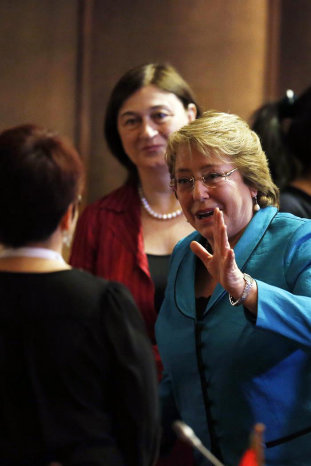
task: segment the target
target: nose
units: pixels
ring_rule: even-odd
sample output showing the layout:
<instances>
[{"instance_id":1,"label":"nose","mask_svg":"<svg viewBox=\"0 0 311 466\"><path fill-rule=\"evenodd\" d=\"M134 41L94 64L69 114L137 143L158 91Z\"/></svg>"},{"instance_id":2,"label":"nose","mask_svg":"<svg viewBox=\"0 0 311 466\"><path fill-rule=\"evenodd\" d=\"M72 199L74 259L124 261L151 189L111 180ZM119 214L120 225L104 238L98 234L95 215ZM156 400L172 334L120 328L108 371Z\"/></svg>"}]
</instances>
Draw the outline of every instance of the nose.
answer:
<instances>
[{"instance_id":1,"label":"nose","mask_svg":"<svg viewBox=\"0 0 311 466\"><path fill-rule=\"evenodd\" d=\"M141 131L140 134L142 137L151 138L157 135L158 134L158 130L156 126L152 121L147 119L143 119L141 127Z\"/></svg>"},{"instance_id":2,"label":"nose","mask_svg":"<svg viewBox=\"0 0 311 466\"><path fill-rule=\"evenodd\" d=\"M203 183L202 179L198 178L197 177L194 181L194 184L192 192L193 198L193 199L198 200L200 200L205 199L210 197L209 190L209 188Z\"/></svg>"}]
</instances>

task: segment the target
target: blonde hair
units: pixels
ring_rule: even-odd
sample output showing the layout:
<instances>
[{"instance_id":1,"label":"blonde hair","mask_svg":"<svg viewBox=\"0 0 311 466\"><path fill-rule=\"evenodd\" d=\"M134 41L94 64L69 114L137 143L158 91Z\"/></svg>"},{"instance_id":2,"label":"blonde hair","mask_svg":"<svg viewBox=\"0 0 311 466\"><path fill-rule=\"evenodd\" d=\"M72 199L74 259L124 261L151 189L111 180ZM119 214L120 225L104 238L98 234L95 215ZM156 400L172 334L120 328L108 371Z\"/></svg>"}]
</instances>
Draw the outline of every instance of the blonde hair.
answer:
<instances>
[{"instance_id":1,"label":"blonde hair","mask_svg":"<svg viewBox=\"0 0 311 466\"><path fill-rule=\"evenodd\" d=\"M219 112L212 110L203 113L202 117L181 128L180 130L171 134L168 143L166 155L166 159L172 179L175 174L175 166L178 149L182 146L188 148L190 155L192 147L208 157L212 155L217 157L221 160L225 156L229 157L238 169L245 183L258 191L257 196L258 203L261 207L265 207L269 205L279 207L279 190L272 180L270 173L266 156L261 146L259 138L254 131L252 131L247 123L237 115Z\"/></svg>"}]
</instances>

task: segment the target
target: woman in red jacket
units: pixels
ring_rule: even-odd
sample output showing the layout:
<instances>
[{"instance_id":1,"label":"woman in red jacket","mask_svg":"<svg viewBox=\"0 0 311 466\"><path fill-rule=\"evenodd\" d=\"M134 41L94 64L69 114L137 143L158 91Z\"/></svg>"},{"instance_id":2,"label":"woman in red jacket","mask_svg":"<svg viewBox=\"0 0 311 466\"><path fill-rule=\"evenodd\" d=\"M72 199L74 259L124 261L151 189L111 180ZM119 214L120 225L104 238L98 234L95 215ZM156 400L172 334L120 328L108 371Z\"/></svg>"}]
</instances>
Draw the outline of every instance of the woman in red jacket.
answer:
<instances>
[{"instance_id":1,"label":"woman in red jacket","mask_svg":"<svg viewBox=\"0 0 311 466\"><path fill-rule=\"evenodd\" d=\"M118 82L112 92L107 108L105 120L105 136L111 152L128 170L128 181L121 187L87 207L80 217L77 227L70 260L71 265L87 270L96 275L121 282L129 288L144 318L149 336L154 346L154 350L160 376L161 366L154 338L154 325L164 294L170 255L175 244L193 230L183 216L178 202L169 186L170 179L164 156L169 135L200 115L200 110L188 85L172 66L157 64L147 64L129 70Z\"/></svg>"},{"instance_id":2,"label":"woman in red jacket","mask_svg":"<svg viewBox=\"0 0 311 466\"><path fill-rule=\"evenodd\" d=\"M162 367L154 337L154 326L164 295L167 278L170 255L176 243L192 231L192 227L186 222L178 202L169 186L170 178L164 156L169 135L174 131L198 117L201 113L189 86L172 66L151 63L131 69L119 80L112 92L107 108L105 120L105 136L111 152L128 171L128 179L123 186L88 206L79 218L70 259L71 265L87 270L96 275L121 282L129 288L144 319L153 348L160 379ZM188 466L193 463L189 450L180 448L167 459L162 459L160 465Z\"/></svg>"}]
</instances>

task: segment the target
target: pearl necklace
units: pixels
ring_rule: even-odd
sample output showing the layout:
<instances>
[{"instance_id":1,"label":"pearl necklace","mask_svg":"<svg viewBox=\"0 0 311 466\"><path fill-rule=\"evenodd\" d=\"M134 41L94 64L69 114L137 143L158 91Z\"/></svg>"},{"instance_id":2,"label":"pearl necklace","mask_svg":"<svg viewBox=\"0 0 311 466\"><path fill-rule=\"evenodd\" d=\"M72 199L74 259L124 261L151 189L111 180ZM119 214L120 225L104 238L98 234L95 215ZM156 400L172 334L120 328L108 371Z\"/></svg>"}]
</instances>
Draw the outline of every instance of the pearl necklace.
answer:
<instances>
[{"instance_id":1,"label":"pearl necklace","mask_svg":"<svg viewBox=\"0 0 311 466\"><path fill-rule=\"evenodd\" d=\"M176 211L169 213L165 214L161 214L154 211L150 206L148 202L144 196L143 193L141 186L139 186L138 189L139 196L143 207L147 211L150 216L159 220L169 220L177 217L181 215L182 214L182 210L181 209L177 209Z\"/></svg>"}]
</instances>

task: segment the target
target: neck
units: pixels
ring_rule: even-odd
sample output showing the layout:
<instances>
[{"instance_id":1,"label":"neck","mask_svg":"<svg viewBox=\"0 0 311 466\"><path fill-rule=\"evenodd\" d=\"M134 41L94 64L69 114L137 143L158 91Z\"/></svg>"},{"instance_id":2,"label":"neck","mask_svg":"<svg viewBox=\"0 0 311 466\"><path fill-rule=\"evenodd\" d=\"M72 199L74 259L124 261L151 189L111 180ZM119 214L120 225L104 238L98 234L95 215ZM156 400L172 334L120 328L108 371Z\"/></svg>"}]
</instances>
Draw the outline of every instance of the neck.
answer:
<instances>
[{"instance_id":1,"label":"neck","mask_svg":"<svg viewBox=\"0 0 311 466\"><path fill-rule=\"evenodd\" d=\"M169 185L170 181L170 177L167 168L164 169L154 170L141 170L139 174L139 182L145 197L150 205L159 208L164 211L177 209L181 207Z\"/></svg>"},{"instance_id":2,"label":"neck","mask_svg":"<svg viewBox=\"0 0 311 466\"><path fill-rule=\"evenodd\" d=\"M139 181L147 195L147 191L150 190L150 192L168 193L172 192L169 186L170 180L170 176L168 170L166 166L161 166L156 169L154 168L146 168L138 170L139 177Z\"/></svg>"},{"instance_id":3,"label":"neck","mask_svg":"<svg viewBox=\"0 0 311 466\"><path fill-rule=\"evenodd\" d=\"M63 260L61 253L62 248L57 239L53 234L47 241L30 243L19 248L4 247L0 253L0 270L27 272L49 272L63 270L71 267Z\"/></svg>"},{"instance_id":4,"label":"neck","mask_svg":"<svg viewBox=\"0 0 311 466\"><path fill-rule=\"evenodd\" d=\"M46 248L41 247L37 247L23 246L24 247L12 248L8 248L4 247L0 252L0 258L18 257L31 258L37 258L51 260L55 260L63 263L65 262L61 254L54 250Z\"/></svg>"}]
</instances>

